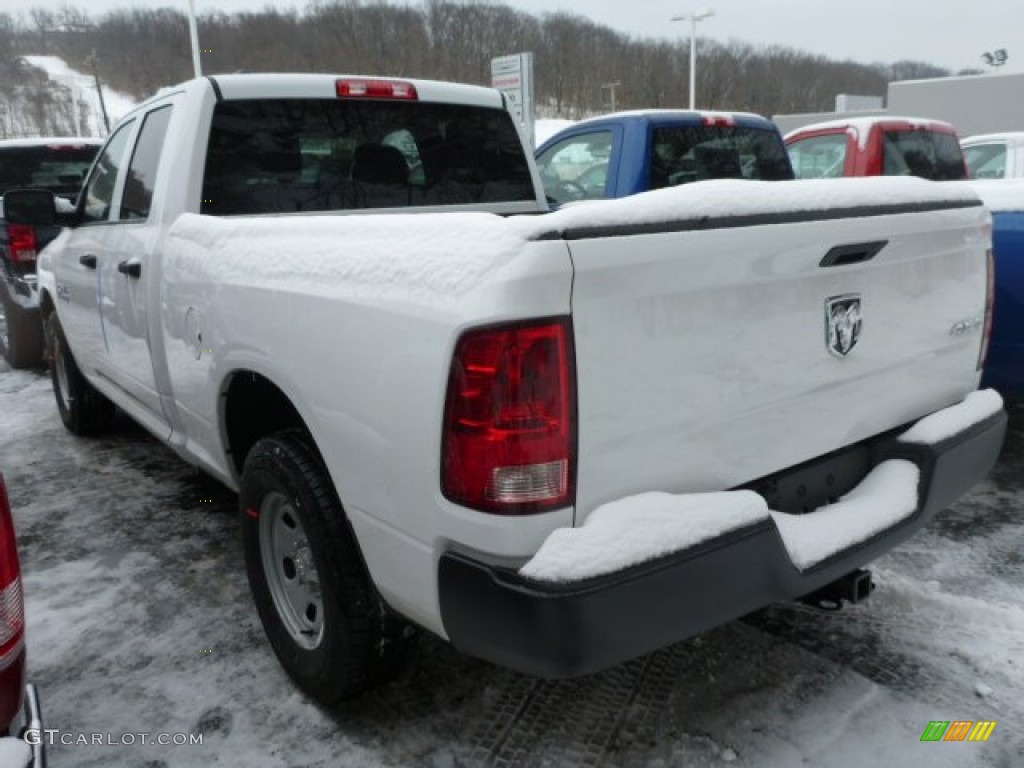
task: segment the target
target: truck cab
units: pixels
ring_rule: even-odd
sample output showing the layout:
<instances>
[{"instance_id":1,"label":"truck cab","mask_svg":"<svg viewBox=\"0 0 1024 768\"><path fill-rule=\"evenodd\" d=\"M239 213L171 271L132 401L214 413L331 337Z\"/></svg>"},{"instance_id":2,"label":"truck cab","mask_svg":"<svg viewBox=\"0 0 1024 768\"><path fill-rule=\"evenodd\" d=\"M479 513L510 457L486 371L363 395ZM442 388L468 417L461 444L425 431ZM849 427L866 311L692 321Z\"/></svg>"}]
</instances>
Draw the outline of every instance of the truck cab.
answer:
<instances>
[{"instance_id":1,"label":"truck cab","mask_svg":"<svg viewBox=\"0 0 1024 768\"><path fill-rule=\"evenodd\" d=\"M797 178L806 179L875 176L916 176L935 181L967 179L966 167L954 126L941 121L900 117L868 117L838 120L809 125L791 132L785 136L785 144Z\"/></svg>"},{"instance_id":2,"label":"truck cab","mask_svg":"<svg viewBox=\"0 0 1024 768\"><path fill-rule=\"evenodd\" d=\"M997 179L1024 178L1024 131L977 135L966 138L960 142L971 179Z\"/></svg>"},{"instance_id":3,"label":"truck cab","mask_svg":"<svg viewBox=\"0 0 1024 768\"><path fill-rule=\"evenodd\" d=\"M752 114L703 111L648 110L617 113L579 122L551 137L538 148L535 155L549 203L559 205L574 201L625 197L638 193L702 180L728 178L762 180L789 180L793 174L778 131L768 119Z\"/></svg>"}]
</instances>

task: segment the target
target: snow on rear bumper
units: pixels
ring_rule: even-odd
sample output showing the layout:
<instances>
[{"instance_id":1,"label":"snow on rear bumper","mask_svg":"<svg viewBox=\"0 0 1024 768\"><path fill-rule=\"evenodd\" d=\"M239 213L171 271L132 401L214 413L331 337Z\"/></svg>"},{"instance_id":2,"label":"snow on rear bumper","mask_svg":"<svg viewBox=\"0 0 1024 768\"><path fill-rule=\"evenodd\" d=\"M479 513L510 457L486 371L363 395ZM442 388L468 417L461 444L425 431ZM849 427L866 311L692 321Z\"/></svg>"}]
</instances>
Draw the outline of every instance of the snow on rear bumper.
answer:
<instances>
[{"instance_id":1,"label":"snow on rear bumper","mask_svg":"<svg viewBox=\"0 0 1024 768\"><path fill-rule=\"evenodd\" d=\"M557 580L558 570L534 568L536 557L519 571L489 564L456 551L443 554L439 566L440 607L446 633L458 649L517 670L545 677L566 677L590 673L703 632L768 604L808 594L866 564L903 541L987 474L995 462L1005 435L1006 417L997 396L979 393L963 403L927 417L902 435L884 437L866 447L871 459L865 476L840 502L807 515L761 514L749 504L750 491L733 511L728 530L702 529L711 534L666 553L661 535L654 557L606 572L581 569L564 571L581 577ZM555 532L549 541L572 548L572 532ZM557 551L551 562L562 561Z\"/></svg>"}]
</instances>

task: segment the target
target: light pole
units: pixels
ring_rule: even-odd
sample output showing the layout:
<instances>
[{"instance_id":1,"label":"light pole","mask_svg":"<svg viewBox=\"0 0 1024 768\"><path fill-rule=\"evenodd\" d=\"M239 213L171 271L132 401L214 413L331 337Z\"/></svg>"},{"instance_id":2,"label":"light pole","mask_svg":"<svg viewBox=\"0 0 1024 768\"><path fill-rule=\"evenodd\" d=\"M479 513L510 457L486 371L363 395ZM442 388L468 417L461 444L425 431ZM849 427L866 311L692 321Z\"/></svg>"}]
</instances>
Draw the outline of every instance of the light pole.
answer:
<instances>
[{"instance_id":1,"label":"light pole","mask_svg":"<svg viewBox=\"0 0 1024 768\"><path fill-rule=\"evenodd\" d=\"M691 24L690 57L689 88L689 107L692 111L695 107L696 63L696 30L697 22L702 21L715 15L715 11L710 9L703 10L672 17L670 21L684 21L689 20Z\"/></svg>"},{"instance_id":2,"label":"light pole","mask_svg":"<svg viewBox=\"0 0 1024 768\"><path fill-rule=\"evenodd\" d=\"M616 88L621 86L621 81L616 81L610 83L602 84L601 88L610 90L610 95L611 111L613 114L616 110Z\"/></svg>"},{"instance_id":3,"label":"light pole","mask_svg":"<svg viewBox=\"0 0 1024 768\"><path fill-rule=\"evenodd\" d=\"M202 76L198 38L197 23L195 12L195 4L194 0L189 0L188 4L189 14L189 25L194 72L194 76L198 78Z\"/></svg>"}]
</instances>

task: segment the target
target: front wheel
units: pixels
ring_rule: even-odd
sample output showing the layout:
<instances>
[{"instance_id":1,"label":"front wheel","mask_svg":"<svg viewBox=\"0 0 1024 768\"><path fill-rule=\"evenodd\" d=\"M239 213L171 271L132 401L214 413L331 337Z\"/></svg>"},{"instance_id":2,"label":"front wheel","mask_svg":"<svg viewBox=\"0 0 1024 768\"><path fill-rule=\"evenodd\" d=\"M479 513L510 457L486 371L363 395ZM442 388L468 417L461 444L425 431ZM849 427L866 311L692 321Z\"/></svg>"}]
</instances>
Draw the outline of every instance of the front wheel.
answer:
<instances>
[{"instance_id":1,"label":"front wheel","mask_svg":"<svg viewBox=\"0 0 1024 768\"><path fill-rule=\"evenodd\" d=\"M370 580L329 475L307 437L298 431L287 431L258 441L245 459L240 492L244 552L251 591L269 641L285 670L309 696L328 706L364 690L392 668L402 646L400 623L389 615Z\"/></svg>"},{"instance_id":2,"label":"front wheel","mask_svg":"<svg viewBox=\"0 0 1024 768\"><path fill-rule=\"evenodd\" d=\"M66 428L74 434L83 436L99 434L109 426L115 415L115 405L91 385L81 372L68 345L55 311L51 311L47 316L45 325L51 357L50 370L54 393L60 417Z\"/></svg>"}]
</instances>

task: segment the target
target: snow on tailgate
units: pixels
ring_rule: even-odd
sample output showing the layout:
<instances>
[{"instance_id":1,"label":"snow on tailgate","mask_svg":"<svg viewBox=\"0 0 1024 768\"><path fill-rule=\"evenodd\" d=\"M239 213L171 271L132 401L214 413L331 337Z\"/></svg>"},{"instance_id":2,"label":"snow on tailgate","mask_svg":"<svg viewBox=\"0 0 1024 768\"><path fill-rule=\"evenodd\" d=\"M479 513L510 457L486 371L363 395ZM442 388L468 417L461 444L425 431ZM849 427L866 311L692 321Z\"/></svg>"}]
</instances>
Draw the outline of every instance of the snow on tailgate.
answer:
<instances>
[{"instance_id":1,"label":"snow on tailgate","mask_svg":"<svg viewBox=\"0 0 1024 768\"><path fill-rule=\"evenodd\" d=\"M710 180L645 193L622 199L593 201L571 204L544 216L520 217L515 223L527 237L537 237L550 232L571 229L638 225L685 219L741 217L864 207L978 202L978 195L970 186L936 182L910 177L870 177L864 178L820 179L778 182L748 181L730 179Z\"/></svg>"},{"instance_id":2,"label":"snow on tailgate","mask_svg":"<svg viewBox=\"0 0 1024 768\"><path fill-rule=\"evenodd\" d=\"M342 216L285 216L224 218L184 213L170 229L167 244L167 269L178 274L205 275L214 281L318 293L343 287L348 290L387 296L414 295L421 299L462 295L522 251L526 240L498 216L484 213L445 213Z\"/></svg>"}]
</instances>

